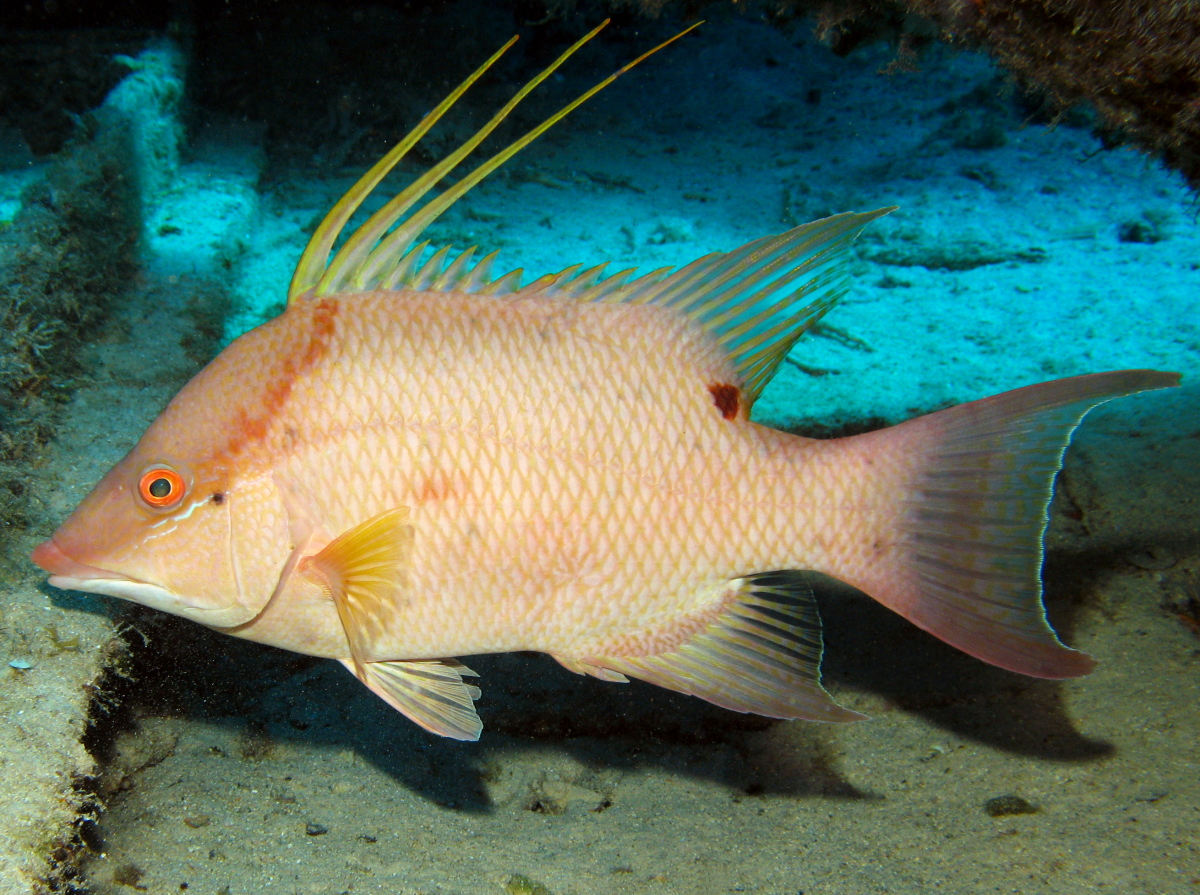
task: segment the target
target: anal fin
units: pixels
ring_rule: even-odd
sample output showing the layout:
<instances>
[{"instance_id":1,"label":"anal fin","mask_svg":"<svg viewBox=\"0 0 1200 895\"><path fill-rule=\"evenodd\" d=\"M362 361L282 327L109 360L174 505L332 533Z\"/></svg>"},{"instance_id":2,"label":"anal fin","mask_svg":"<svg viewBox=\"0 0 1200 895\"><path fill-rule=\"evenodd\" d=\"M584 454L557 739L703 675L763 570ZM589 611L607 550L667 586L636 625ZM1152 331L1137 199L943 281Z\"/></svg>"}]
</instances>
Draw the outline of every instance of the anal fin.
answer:
<instances>
[{"instance_id":1,"label":"anal fin","mask_svg":"<svg viewBox=\"0 0 1200 895\"><path fill-rule=\"evenodd\" d=\"M553 658L568 670L576 674L590 676L609 682L628 683L629 678L620 673L601 666L590 663L585 660L551 654Z\"/></svg>"},{"instance_id":2,"label":"anal fin","mask_svg":"<svg viewBox=\"0 0 1200 895\"><path fill-rule=\"evenodd\" d=\"M463 677L478 677L475 672L455 660L365 662L359 669L351 658L340 662L359 678L374 693L395 709L429 732L457 740L477 741L482 729L482 724L474 708L474 702L481 694L479 688L464 682Z\"/></svg>"},{"instance_id":3,"label":"anal fin","mask_svg":"<svg viewBox=\"0 0 1200 895\"><path fill-rule=\"evenodd\" d=\"M779 718L834 722L861 721L865 716L837 705L820 684L820 663L823 650L821 624L815 599L802 571L773 571L735 580L737 594L721 615L673 652L653 656L588 658L585 662L700 698L730 710Z\"/></svg>"}]
</instances>

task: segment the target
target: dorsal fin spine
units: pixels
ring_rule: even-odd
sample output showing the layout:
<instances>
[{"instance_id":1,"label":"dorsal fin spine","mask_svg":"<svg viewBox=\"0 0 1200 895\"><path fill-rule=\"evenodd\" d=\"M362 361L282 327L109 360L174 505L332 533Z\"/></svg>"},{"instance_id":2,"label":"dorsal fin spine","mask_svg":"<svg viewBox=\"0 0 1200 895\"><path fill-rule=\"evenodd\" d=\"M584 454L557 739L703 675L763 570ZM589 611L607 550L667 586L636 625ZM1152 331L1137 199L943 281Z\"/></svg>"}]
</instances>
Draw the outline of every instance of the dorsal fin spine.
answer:
<instances>
[{"instance_id":1,"label":"dorsal fin spine","mask_svg":"<svg viewBox=\"0 0 1200 895\"><path fill-rule=\"evenodd\" d=\"M507 273L493 281L480 290L480 294L497 295L509 294L520 289L520 282L523 275L523 269L519 268Z\"/></svg>"},{"instance_id":2,"label":"dorsal fin spine","mask_svg":"<svg viewBox=\"0 0 1200 895\"><path fill-rule=\"evenodd\" d=\"M576 264L566 268L551 276L545 286L545 292L552 295L560 291L564 287L571 284L576 278L577 274L582 267L582 264Z\"/></svg>"},{"instance_id":3,"label":"dorsal fin spine","mask_svg":"<svg viewBox=\"0 0 1200 895\"><path fill-rule=\"evenodd\" d=\"M541 292L545 290L555 282L558 277L554 274L545 274L533 281L521 287L521 291L526 293Z\"/></svg>"},{"instance_id":4,"label":"dorsal fin spine","mask_svg":"<svg viewBox=\"0 0 1200 895\"><path fill-rule=\"evenodd\" d=\"M288 294L289 303L296 301L302 294L316 289L327 264L329 253L346 223L368 195L408 152L462 96L518 39L514 36L458 86L454 91L425 116L411 132L364 174L327 214L312 236L295 270Z\"/></svg>"},{"instance_id":5,"label":"dorsal fin spine","mask_svg":"<svg viewBox=\"0 0 1200 895\"><path fill-rule=\"evenodd\" d=\"M626 269L610 279L613 283L612 294L608 295L606 289L606 300L617 302L635 304L645 304L653 302L658 294L662 282L673 270L669 267L656 269L633 280L627 279L636 273L636 269ZM607 286L610 281L606 281L599 286Z\"/></svg>"},{"instance_id":6,"label":"dorsal fin spine","mask_svg":"<svg viewBox=\"0 0 1200 895\"><path fill-rule=\"evenodd\" d=\"M439 277L442 272L445 261L453 247L446 245L438 249L424 264L414 276L410 289L422 291L430 289L434 281Z\"/></svg>"},{"instance_id":7,"label":"dorsal fin spine","mask_svg":"<svg viewBox=\"0 0 1200 895\"><path fill-rule=\"evenodd\" d=\"M306 295L321 296L342 292L380 289L403 278L394 275L394 267L410 257L412 244L424 229L477 183L568 114L640 62L698 26L699 21L625 65L484 162L437 197L423 205L389 233L389 229L475 149L526 96L609 23L607 19L576 42L520 90L490 121L457 149L384 205L350 236L330 262L329 253L348 220L380 181L475 81L479 79L512 44L512 39L469 77L346 193L320 224L302 255L289 289L289 304ZM478 278L459 269L460 282L447 278L447 288L458 288L463 282L483 287L486 276ZM507 276L487 284L489 290L502 280L506 290L520 278Z\"/></svg>"},{"instance_id":8,"label":"dorsal fin spine","mask_svg":"<svg viewBox=\"0 0 1200 895\"><path fill-rule=\"evenodd\" d=\"M446 289L450 284L455 283L463 277L463 272L472 258L477 247L473 246L463 251L442 273L431 286L431 290L440 291Z\"/></svg>"},{"instance_id":9,"label":"dorsal fin spine","mask_svg":"<svg viewBox=\"0 0 1200 895\"><path fill-rule=\"evenodd\" d=\"M340 291L346 270L365 284L376 278L427 226L492 169L486 170L472 181L471 177L494 160L486 162L452 188L423 207L389 235L383 236L388 228L482 143L521 101L607 24L607 20L574 44L547 68L527 83L471 137L391 200L355 233L334 259L318 287L318 294Z\"/></svg>"},{"instance_id":10,"label":"dorsal fin spine","mask_svg":"<svg viewBox=\"0 0 1200 895\"><path fill-rule=\"evenodd\" d=\"M374 259L386 259L425 229L428 225L489 174L559 121L631 68L700 24L697 23L628 63L565 106L553 115L483 163L442 194L424 206L381 241L372 253L367 263L372 264ZM527 85L513 100L520 99L561 65L578 49L593 38L609 21L608 19L570 47L545 71Z\"/></svg>"},{"instance_id":11,"label":"dorsal fin spine","mask_svg":"<svg viewBox=\"0 0 1200 895\"><path fill-rule=\"evenodd\" d=\"M396 265L380 283L378 288L392 290L406 287L413 276L413 272L429 243L427 240L409 249Z\"/></svg>"},{"instance_id":12,"label":"dorsal fin spine","mask_svg":"<svg viewBox=\"0 0 1200 895\"><path fill-rule=\"evenodd\" d=\"M476 293L484 289L491 280L491 269L499 253L498 250L494 250L483 258L471 271L465 278L460 287L461 292Z\"/></svg>"},{"instance_id":13,"label":"dorsal fin spine","mask_svg":"<svg viewBox=\"0 0 1200 895\"><path fill-rule=\"evenodd\" d=\"M604 262L581 272L576 278L574 282L581 288L586 289L594 285L599 281L608 265L608 262Z\"/></svg>"}]
</instances>

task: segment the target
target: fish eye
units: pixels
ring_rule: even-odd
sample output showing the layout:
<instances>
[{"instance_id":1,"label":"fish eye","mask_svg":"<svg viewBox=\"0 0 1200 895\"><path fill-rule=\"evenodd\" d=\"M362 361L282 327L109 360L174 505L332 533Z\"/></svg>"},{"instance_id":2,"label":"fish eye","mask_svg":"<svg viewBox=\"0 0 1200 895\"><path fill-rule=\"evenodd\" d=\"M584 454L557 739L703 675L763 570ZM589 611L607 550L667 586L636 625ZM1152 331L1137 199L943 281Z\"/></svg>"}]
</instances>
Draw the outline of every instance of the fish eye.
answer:
<instances>
[{"instance_id":1,"label":"fish eye","mask_svg":"<svg viewBox=\"0 0 1200 895\"><path fill-rule=\"evenodd\" d=\"M162 508L173 506L181 500L185 491L185 484L181 475L168 467L155 467L145 472L141 477L139 484L139 493L142 500L151 507Z\"/></svg>"}]
</instances>

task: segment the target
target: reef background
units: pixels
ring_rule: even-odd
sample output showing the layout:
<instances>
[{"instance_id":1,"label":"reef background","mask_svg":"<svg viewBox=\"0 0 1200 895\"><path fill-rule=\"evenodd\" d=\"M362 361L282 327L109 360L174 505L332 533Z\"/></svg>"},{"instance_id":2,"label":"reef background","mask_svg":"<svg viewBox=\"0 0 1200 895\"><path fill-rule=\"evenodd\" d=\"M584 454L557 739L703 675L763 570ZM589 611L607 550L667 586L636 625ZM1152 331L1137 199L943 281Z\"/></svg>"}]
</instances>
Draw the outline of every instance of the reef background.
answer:
<instances>
[{"instance_id":1,"label":"reef background","mask_svg":"<svg viewBox=\"0 0 1200 895\"><path fill-rule=\"evenodd\" d=\"M1191 891L1200 877L1196 848L1197 630L1200 598L1200 236L1186 179L1122 142L1149 146L1194 180L1187 154L1169 142L1190 126L1172 96L1196 97L1184 67L1162 83L1159 49L1188 46L1156 24L1153 42L1114 27L1130 6L1028 9L1000 4L942 5L916 17L893 5L606 7L587 5L263 3L75 6L0 14L0 542L8 668L0 695L0 785L9 795L0 825L0 891L259 890L285 883L297 891L522 892L521 874L557 892L865 892L906 890ZM294 261L324 210L431 105L513 32L523 40L399 174L398 184L471 132L522 82L607 11L616 22L513 117L511 137L699 13L709 24L618 82L547 135L435 225L434 240L491 247L533 276L577 262L672 265L837 211L901 204L860 241L854 292L793 354L755 410L760 420L817 436L859 431L1036 380L1127 365L1183 370L1183 391L1118 402L1091 415L1072 448L1054 506L1046 572L1051 615L1064 637L1102 660L1096 675L1060 686L1007 675L956 654L852 593L829 599L827 677L838 698L875 718L844 729L748 719L640 685L623 688L577 679L536 656L470 660L483 674L485 739L476 747L433 741L375 701L337 667L217 637L180 621L45 586L25 559L193 373L231 337L279 310ZM1063 62L1055 76L1099 89L1111 68L1087 48L1097 34L1138 57L1109 106L1068 105L1086 95L1011 62L1006 46ZM1057 45L1089 15L1078 47ZM1016 37L1046 17L1039 44ZM1009 72L968 46L990 47ZM1156 5L1168 19L1191 7Z\"/></svg>"}]
</instances>

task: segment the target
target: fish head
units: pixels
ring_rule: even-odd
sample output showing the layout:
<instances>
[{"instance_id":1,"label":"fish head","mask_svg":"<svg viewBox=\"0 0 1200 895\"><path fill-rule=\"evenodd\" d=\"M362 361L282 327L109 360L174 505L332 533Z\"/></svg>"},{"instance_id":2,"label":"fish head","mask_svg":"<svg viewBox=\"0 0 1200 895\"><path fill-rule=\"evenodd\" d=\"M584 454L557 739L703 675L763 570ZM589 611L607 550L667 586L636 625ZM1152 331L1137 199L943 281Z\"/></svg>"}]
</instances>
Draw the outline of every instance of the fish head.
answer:
<instances>
[{"instance_id":1,"label":"fish head","mask_svg":"<svg viewBox=\"0 0 1200 895\"><path fill-rule=\"evenodd\" d=\"M56 587L120 597L215 627L230 627L252 619L261 606L248 605L239 586L231 553L231 518L223 486L179 458L151 458L136 449L106 475L50 538L35 549L31 559L51 574L50 583Z\"/></svg>"},{"instance_id":2,"label":"fish head","mask_svg":"<svg viewBox=\"0 0 1200 895\"><path fill-rule=\"evenodd\" d=\"M217 628L240 626L259 614L272 595L291 550L287 518L269 470L229 453L229 432L237 430L239 413L260 396L248 394L244 384L252 379L236 363L238 350L220 357L177 395L129 454L111 469L54 533L34 550L31 560L49 573L52 586L123 598Z\"/></svg>"}]
</instances>

